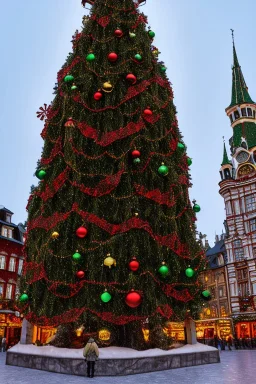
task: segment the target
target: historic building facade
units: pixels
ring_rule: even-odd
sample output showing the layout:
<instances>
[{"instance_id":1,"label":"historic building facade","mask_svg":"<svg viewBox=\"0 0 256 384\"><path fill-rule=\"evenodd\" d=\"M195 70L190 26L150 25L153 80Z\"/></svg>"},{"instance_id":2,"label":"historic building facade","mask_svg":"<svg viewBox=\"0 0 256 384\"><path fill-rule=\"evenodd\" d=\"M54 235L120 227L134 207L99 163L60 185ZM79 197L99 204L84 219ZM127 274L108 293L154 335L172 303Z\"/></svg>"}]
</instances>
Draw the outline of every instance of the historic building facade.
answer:
<instances>
[{"instance_id":1,"label":"historic building facade","mask_svg":"<svg viewBox=\"0 0 256 384\"><path fill-rule=\"evenodd\" d=\"M0 206L0 339L5 336L7 340L7 344L10 345L18 341L20 336L21 326L21 320L18 312L15 312L14 305L15 298L19 295L19 291L17 285L18 280L22 270L23 262L22 250L25 230L20 224L18 225L12 223L12 217L13 213L5 207Z\"/></svg>"},{"instance_id":2,"label":"historic building facade","mask_svg":"<svg viewBox=\"0 0 256 384\"><path fill-rule=\"evenodd\" d=\"M230 301L231 313L235 326L235 333L238 338L256 338L256 256L256 104L250 97L237 56L235 46L233 41L233 54L234 62L232 70L232 94L231 103L225 110L230 120L233 132L230 142L232 159L230 162L224 143L224 153L220 171L221 178L219 194L224 198L226 214L226 235L225 243L227 254L227 275L230 294Z\"/></svg>"}]
</instances>

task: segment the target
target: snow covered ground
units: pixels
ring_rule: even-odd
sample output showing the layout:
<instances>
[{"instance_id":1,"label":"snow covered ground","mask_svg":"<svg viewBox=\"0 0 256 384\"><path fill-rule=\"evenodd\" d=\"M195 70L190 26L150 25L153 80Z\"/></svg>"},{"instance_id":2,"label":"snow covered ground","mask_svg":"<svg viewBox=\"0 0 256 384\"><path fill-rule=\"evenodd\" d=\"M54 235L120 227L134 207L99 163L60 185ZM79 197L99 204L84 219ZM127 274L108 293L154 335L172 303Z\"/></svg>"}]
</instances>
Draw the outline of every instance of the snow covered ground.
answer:
<instances>
[{"instance_id":1,"label":"snow covered ground","mask_svg":"<svg viewBox=\"0 0 256 384\"><path fill-rule=\"evenodd\" d=\"M138 351L131 349L127 348L115 347L111 347L103 348L99 349L100 353L100 359L119 359L140 358L152 356L158 356L178 354L183 354L201 352L213 351L217 350L213 347L210 347L200 343L192 345L186 345L182 347L166 351L159 349L151 349L144 351ZM39 347L31 344L27 345L22 345L19 343L8 350L8 353L15 353L35 355L41 355L55 357L78 359L83 359L83 349L76 349L58 348L51 346L45 346Z\"/></svg>"}]
</instances>

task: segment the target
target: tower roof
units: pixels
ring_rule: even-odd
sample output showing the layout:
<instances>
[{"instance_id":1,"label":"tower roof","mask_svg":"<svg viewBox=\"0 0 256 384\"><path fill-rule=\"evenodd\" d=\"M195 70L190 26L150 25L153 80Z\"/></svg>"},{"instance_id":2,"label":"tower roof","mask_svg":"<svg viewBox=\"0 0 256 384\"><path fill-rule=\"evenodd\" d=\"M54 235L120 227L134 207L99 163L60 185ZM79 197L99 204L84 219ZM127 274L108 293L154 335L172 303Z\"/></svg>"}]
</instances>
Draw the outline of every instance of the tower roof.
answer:
<instances>
[{"instance_id":1,"label":"tower roof","mask_svg":"<svg viewBox=\"0 0 256 384\"><path fill-rule=\"evenodd\" d=\"M255 103L251 98L248 91L248 88L245 81L238 59L235 46L234 39L233 40L233 57L232 78L232 94L231 103L228 108L232 107L232 106L241 104L246 103Z\"/></svg>"},{"instance_id":2,"label":"tower roof","mask_svg":"<svg viewBox=\"0 0 256 384\"><path fill-rule=\"evenodd\" d=\"M226 165L232 164L231 163L231 162L228 157L225 143L224 141L223 159L221 165L221 166Z\"/></svg>"}]
</instances>

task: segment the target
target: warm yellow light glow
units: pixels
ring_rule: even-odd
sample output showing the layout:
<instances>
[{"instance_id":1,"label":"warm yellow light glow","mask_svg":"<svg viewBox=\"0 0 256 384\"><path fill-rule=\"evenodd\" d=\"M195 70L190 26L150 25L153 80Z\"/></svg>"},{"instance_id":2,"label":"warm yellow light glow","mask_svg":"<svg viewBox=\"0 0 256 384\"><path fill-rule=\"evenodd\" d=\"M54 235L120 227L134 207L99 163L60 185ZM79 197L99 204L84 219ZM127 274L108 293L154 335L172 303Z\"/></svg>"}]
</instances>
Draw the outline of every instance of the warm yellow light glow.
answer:
<instances>
[{"instance_id":1,"label":"warm yellow light glow","mask_svg":"<svg viewBox=\"0 0 256 384\"><path fill-rule=\"evenodd\" d=\"M147 343L149 340L149 333L150 333L149 329L142 329L144 338L144 339Z\"/></svg>"},{"instance_id":2,"label":"warm yellow light glow","mask_svg":"<svg viewBox=\"0 0 256 384\"><path fill-rule=\"evenodd\" d=\"M111 332L107 329L102 329L100 330L99 331L98 336L101 341L106 341L110 340L111 334Z\"/></svg>"}]
</instances>

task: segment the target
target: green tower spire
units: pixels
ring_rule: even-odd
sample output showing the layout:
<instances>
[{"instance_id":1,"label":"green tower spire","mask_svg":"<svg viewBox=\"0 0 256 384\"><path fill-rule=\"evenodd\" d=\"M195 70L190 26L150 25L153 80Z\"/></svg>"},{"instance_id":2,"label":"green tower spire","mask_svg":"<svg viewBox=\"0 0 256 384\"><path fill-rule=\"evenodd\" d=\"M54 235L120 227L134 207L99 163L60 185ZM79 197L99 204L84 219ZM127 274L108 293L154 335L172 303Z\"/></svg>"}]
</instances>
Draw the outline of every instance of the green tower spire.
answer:
<instances>
[{"instance_id":1,"label":"green tower spire","mask_svg":"<svg viewBox=\"0 0 256 384\"><path fill-rule=\"evenodd\" d=\"M232 164L231 163L231 162L228 157L225 143L224 141L223 159L221 165L221 166L226 165Z\"/></svg>"},{"instance_id":2,"label":"green tower spire","mask_svg":"<svg viewBox=\"0 0 256 384\"><path fill-rule=\"evenodd\" d=\"M235 105L239 105L245 103L254 103L249 94L247 86L240 66L238 61L234 40L234 36L233 31L232 29L233 47L233 57L232 78L232 96L231 103L228 108L229 108Z\"/></svg>"}]
</instances>

